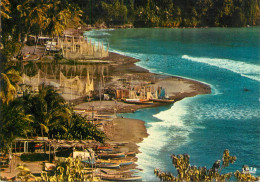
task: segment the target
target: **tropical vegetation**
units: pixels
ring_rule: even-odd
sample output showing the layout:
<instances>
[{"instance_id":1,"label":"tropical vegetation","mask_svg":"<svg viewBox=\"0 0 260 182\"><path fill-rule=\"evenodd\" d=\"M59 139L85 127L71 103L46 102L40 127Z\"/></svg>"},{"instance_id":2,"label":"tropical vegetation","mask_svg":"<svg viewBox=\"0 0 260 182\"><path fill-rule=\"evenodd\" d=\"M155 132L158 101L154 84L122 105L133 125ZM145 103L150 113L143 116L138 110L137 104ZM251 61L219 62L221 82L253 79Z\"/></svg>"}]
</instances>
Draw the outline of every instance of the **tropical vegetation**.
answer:
<instances>
[{"instance_id":1,"label":"tropical vegetation","mask_svg":"<svg viewBox=\"0 0 260 182\"><path fill-rule=\"evenodd\" d=\"M56 166L53 170L46 172L47 171L42 171L41 176L41 181L92 181L92 175L88 175L84 174L84 166L80 157L72 158L70 157L63 160L59 160L56 162Z\"/></svg>"},{"instance_id":2,"label":"tropical vegetation","mask_svg":"<svg viewBox=\"0 0 260 182\"><path fill-rule=\"evenodd\" d=\"M10 60L15 56L19 59L23 45L28 34L33 34L37 37L41 34L46 34L53 38L53 37L61 35L67 26L78 26L80 23L81 11L77 5L69 0L2 0L0 3L1 7L0 11L1 15L1 37L0 56L1 60L0 91L0 143L1 149L6 149L10 148L12 141L18 137L42 136L59 139L94 139L103 143L105 137L104 133L100 131L91 123L87 122L86 118L73 112L72 108L68 105L62 97L55 91L53 87L41 85L37 94L24 93L23 97L17 97L18 83L21 83L22 79L19 71L19 67L12 66Z\"/></svg>"},{"instance_id":3,"label":"tropical vegetation","mask_svg":"<svg viewBox=\"0 0 260 182\"><path fill-rule=\"evenodd\" d=\"M85 174L84 169L84 164L82 163L82 159L79 157L73 158L69 157L64 159L59 159L59 160L55 162L55 167L52 168L52 170L45 171L45 170L41 172L41 176L37 177L31 173L30 169L25 166L27 165L18 165L15 169L19 171L17 175L15 180L22 181L70 181L68 182L75 181L100 181L99 177L95 177L91 174ZM2 180L8 181L8 179L4 178Z\"/></svg>"},{"instance_id":4,"label":"tropical vegetation","mask_svg":"<svg viewBox=\"0 0 260 182\"><path fill-rule=\"evenodd\" d=\"M76 4L74 4L69 0L6 0L2 0L0 5L1 5L1 44L1 62L7 63L14 55L19 55L26 39L27 35L32 34L38 36L41 34L48 35L53 38L53 37L61 35L65 29L69 26L80 26L80 18L82 12ZM7 66L4 63L3 66Z\"/></svg>"},{"instance_id":5,"label":"tropical vegetation","mask_svg":"<svg viewBox=\"0 0 260 182\"><path fill-rule=\"evenodd\" d=\"M20 137L30 137L41 136L56 139L66 139L71 140L80 139L84 140L89 139L93 139L99 142L104 142L105 134L101 131L97 129L95 125L88 121L86 118L79 114L74 113L71 107L67 104L62 96L61 97L52 86L40 85L39 88L39 93L35 94L24 93L23 97L18 97L8 104L2 103L0 107L0 131L1 147L8 149L15 138Z\"/></svg>"},{"instance_id":6,"label":"tropical vegetation","mask_svg":"<svg viewBox=\"0 0 260 182\"><path fill-rule=\"evenodd\" d=\"M260 0L180 0L104 0L97 1L89 0L81 1L77 0L73 1L78 4L83 11L83 21L89 24L93 24L103 22L105 22L108 26L119 25L126 23L130 23L137 27L203 27L208 26L235 27L259 25L259 10Z\"/></svg>"},{"instance_id":7,"label":"tropical vegetation","mask_svg":"<svg viewBox=\"0 0 260 182\"><path fill-rule=\"evenodd\" d=\"M225 181L231 178L233 174L232 172L222 174L222 169L223 169L229 166L229 164L233 164L237 159L236 156L231 156L229 150L227 149L223 152L222 161L218 160L214 163L210 169L208 169L205 167L190 166L190 158L189 154L171 155L172 161L173 166L176 168L177 172L177 176L174 176L172 173L164 172L159 169L154 169L154 174L162 181ZM237 170L234 174L235 178L239 181L257 181L260 179L259 177L255 177L249 173L249 169L248 166L244 165L242 171L243 172L241 172Z\"/></svg>"}]
</instances>

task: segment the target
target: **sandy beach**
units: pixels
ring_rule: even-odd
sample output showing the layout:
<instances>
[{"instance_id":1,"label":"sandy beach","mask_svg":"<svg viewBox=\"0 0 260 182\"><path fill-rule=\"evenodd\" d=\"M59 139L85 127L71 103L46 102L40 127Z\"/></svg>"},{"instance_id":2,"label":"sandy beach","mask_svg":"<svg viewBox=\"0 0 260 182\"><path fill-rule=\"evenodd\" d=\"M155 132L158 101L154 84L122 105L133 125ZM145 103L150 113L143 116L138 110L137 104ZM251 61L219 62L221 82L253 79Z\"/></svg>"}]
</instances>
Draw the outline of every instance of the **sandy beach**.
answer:
<instances>
[{"instance_id":1,"label":"sandy beach","mask_svg":"<svg viewBox=\"0 0 260 182\"><path fill-rule=\"evenodd\" d=\"M195 96L199 94L208 94L212 92L210 86L197 81L186 79L179 77L162 75L151 73L147 70L136 65L135 63L139 61L139 60L126 56L115 53L110 53L108 58L103 59L111 62L107 65L109 66L109 74L106 78L106 88L118 88L124 85L122 78L125 80L130 80L128 84L142 84L144 83L151 86L156 87L160 86L166 89L170 99L174 99L176 102L186 97L191 97ZM125 146L120 148L119 151L133 151L138 152L138 145L143 139L143 138L148 136L148 134L143 121L126 118L116 118L111 122L107 122L104 126L104 131L108 137L107 142L111 143L116 142L123 142L127 143ZM98 101L84 102L74 106L74 109L82 109L91 110L93 107L95 111L102 113L108 113L112 114L121 113L134 112L139 109L150 107L158 107L167 104L156 102L151 105L142 105L128 104L123 102L119 100L110 100L106 101L102 100L103 101Z\"/></svg>"},{"instance_id":2,"label":"sandy beach","mask_svg":"<svg viewBox=\"0 0 260 182\"><path fill-rule=\"evenodd\" d=\"M128 85L146 85L154 87L164 87L170 99L174 99L176 102L186 97L191 97L200 94L208 94L212 92L210 86L204 84L193 80L185 79L180 77L168 76L151 73L147 70L135 65L139 60L126 56L110 52L109 57L101 59L106 62L105 64L108 68L108 73L105 77L105 89L112 89L124 87L126 80ZM118 117L103 124L103 130L107 136L106 142L112 145L118 145L120 142L120 146L114 149L115 151L126 152L133 152L138 153L138 143L142 142L145 137L149 137L143 121L139 120ZM134 112L139 109L150 107L157 107L167 104L157 102L151 105L142 105L128 104L116 99L111 99L109 100L82 102L74 106L74 109L89 110L90 112L93 108L98 113L104 113L113 114L130 112ZM12 171L8 168L2 169L1 176L11 177L15 176L18 171L14 169L16 165L23 162L17 160L12 165ZM38 173L42 170L41 162L34 162L25 164L34 172ZM124 170L138 168L135 163L129 166L125 167L119 170ZM137 161L137 157L126 157L130 160ZM97 86L94 91L97 92L99 88ZM97 63L100 64L104 64L104 63Z\"/></svg>"},{"instance_id":3,"label":"sandy beach","mask_svg":"<svg viewBox=\"0 0 260 182\"><path fill-rule=\"evenodd\" d=\"M106 89L113 89L123 87L124 83L123 79L128 81L127 85L141 85L143 84L157 88L159 86L165 88L170 99L174 99L176 101L180 100L186 97L191 97L200 94L208 94L212 92L210 86L197 81L186 79L179 77L162 75L151 73L147 70L136 65L135 63L139 61L137 59L115 53L110 53L108 58L103 59L110 61L108 68L109 72L106 78ZM161 105L166 105L163 103L155 103L152 105L139 105L127 104L123 102L119 101L107 101L101 100L103 101L84 102L74 106L75 109L86 109L90 110L94 106L95 110L102 112L107 112L114 113L116 108L116 112L119 113L133 112L138 109L150 107L157 107ZM96 88L97 90L100 88Z\"/></svg>"}]
</instances>

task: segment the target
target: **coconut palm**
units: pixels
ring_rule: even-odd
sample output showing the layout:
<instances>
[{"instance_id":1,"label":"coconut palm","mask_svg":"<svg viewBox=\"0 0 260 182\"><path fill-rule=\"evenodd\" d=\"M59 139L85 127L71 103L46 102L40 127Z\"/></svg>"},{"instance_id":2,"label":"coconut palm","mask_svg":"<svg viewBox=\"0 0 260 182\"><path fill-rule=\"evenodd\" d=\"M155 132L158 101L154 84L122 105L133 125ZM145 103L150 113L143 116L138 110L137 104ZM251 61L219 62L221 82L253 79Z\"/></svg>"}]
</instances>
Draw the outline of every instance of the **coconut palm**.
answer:
<instances>
[{"instance_id":1,"label":"coconut palm","mask_svg":"<svg viewBox=\"0 0 260 182\"><path fill-rule=\"evenodd\" d=\"M34 32L36 35L35 46L34 53L37 46L38 36L42 30L43 30L47 27L48 21L47 22L48 18L47 12L51 5L46 3L46 1L42 0L27 0L22 3L22 4L17 6L18 11L20 11L20 16L25 19L25 23L28 25L29 29L30 32Z\"/></svg>"},{"instance_id":2,"label":"coconut palm","mask_svg":"<svg viewBox=\"0 0 260 182\"><path fill-rule=\"evenodd\" d=\"M52 86L40 85L39 88L39 94L35 95L25 94L23 97L23 105L27 114L31 114L34 118L34 121L33 126L35 130L36 135L41 134L39 135L44 136L46 133L49 137L49 134L53 134L53 132L52 131L57 129L66 131L67 130L62 123L67 122L70 118L71 114L71 110L67 107L64 99L56 92Z\"/></svg>"},{"instance_id":3,"label":"coconut palm","mask_svg":"<svg viewBox=\"0 0 260 182\"><path fill-rule=\"evenodd\" d=\"M27 114L24 113L24 109L22 105L15 101L9 103L9 105L3 104L0 108L0 139L2 147L7 148L7 149L10 147L11 143L15 138L20 137L26 137L32 133L32 128L31 124L33 123L33 119L31 115Z\"/></svg>"},{"instance_id":4,"label":"coconut palm","mask_svg":"<svg viewBox=\"0 0 260 182\"><path fill-rule=\"evenodd\" d=\"M0 10L1 18L11 19L9 18L11 18L10 13L11 13L10 6L10 2L7 0L2 0L0 3L1 9Z\"/></svg>"},{"instance_id":5,"label":"coconut palm","mask_svg":"<svg viewBox=\"0 0 260 182\"><path fill-rule=\"evenodd\" d=\"M64 30L68 27L69 23L72 22L76 24L79 24L80 19L82 12L78 7L78 6L70 4L67 0L49 0L49 5L50 5L47 13L48 15L48 24L46 29L49 36L53 38L52 39L57 36L61 36L62 35Z\"/></svg>"},{"instance_id":6,"label":"coconut palm","mask_svg":"<svg viewBox=\"0 0 260 182\"><path fill-rule=\"evenodd\" d=\"M18 86L18 82L21 81L22 81L22 77L21 77L19 72L13 69L11 69L6 72L7 73L1 73L0 81L1 85L0 90L0 97L2 101L2 103L7 104L9 104L10 101L14 100L15 97L17 92Z\"/></svg>"},{"instance_id":7,"label":"coconut palm","mask_svg":"<svg viewBox=\"0 0 260 182\"><path fill-rule=\"evenodd\" d=\"M70 137L77 139L93 139L99 142L103 143L105 139L105 135L102 131L97 129L97 127L86 119L86 118L79 114L75 113L73 113L68 128L68 132L67 136Z\"/></svg>"}]
</instances>

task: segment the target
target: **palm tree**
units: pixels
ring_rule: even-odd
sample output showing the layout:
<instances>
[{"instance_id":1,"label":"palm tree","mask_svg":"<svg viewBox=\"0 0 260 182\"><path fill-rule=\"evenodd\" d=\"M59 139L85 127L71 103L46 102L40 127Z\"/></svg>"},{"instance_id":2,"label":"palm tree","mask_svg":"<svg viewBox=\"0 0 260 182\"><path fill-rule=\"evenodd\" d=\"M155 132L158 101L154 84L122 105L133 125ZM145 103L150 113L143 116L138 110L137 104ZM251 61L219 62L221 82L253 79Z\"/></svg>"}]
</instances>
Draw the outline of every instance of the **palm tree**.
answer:
<instances>
[{"instance_id":1,"label":"palm tree","mask_svg":"<svg viewBox=\"0 0 260 182\"><path fill-rule=\"evenodd\" d=\"M38 36L42 30L43 30L47 27L48 21L47 22L48 18L47 12L50 7L50 4L46 4L44 0L27 0L22 4L17 6L18 11L20 11L21 15L21 17L25 19L25 23L27 24L30 29L29 31L34 32L36 35L35 46L34 53L37 46Z\"/></svg>"},{"instance_id":2,"label":"palm tree","mask_svg":"<svg viewBox=\"0 0 260 182\"><path fill-rule=\"evenodd\" d=\"M0 108L0 139L2 147L7 149L11 147L11 143L15 138L20 137L26 137L32 133L32 130L31 123L33 123L33 119L31 115L27 114L24 113L24 109L22 105L15 101L9 103L9 105L3 104Z\"/></svg>"},{"instance_id":3,"label":"palm tree","mask_svg":"<svg viewBox=\"0 0 260 182\"><path fill-rule=\"evenodd\" d=\"M86 119L85 117L79 114L75 113L73 113L68 128L68 135L66 136L69 136L75 139L93 139L99 142L103 143L105 139L105 135L103 131L97 129L97 127Z\"/></svg>"},{"instance_id":4,"label":"palm tree","mask_svg":"<svg viewBox=\"0 0 260 182\"><path fill-rule=\"evenodd\" d=\"M48 15L48 25L46 28L48 35L53 39L57 36L61 36L62 35L64 30L68 27L69 23L72 22L76 24L79 24L80 20L80 18L82 15L82 11L75 5L69 4L67 0L49 0L49 5L50 5L47 13ZM51 50L53 40L52 40L50 50Z\"/></svg>"},{"instance_id":5,"label":"palm tree","mask_svg":"<svg viewBox=\"0 0 260 182\"><path fill-rule=\"evenodd\" d=\"M10 2L7 0L2 0L0 3L1 8L0 11L1 18L11 19L9 18L11 18L10 15L11 11L10 10Z\"/></svg>"},{"instance_id":6,"label":"palm tree","mask_svg":"<svg viewBox=\"0 0 260 182\"><path fill-rule=\"evenodd\" d=\"M21 77L19 72L13 69L11 69L6 72L7 73L1 73L0 81L1 85L0 90L0 97L2 101L2 103L9 104L10 101L14 100L15 97L17 92L16 92L18 88L18 82L21 81L22 81L22 77Z\"/></svg>"},{"instance_id":7,"label":"palm tree","mask_svg":"<svg viewBox=\"0 0 260 182\"><path fill-rule=\"evenodd\" d=\"M27 114L31 114L34 118L35 121L33 125L36 131L35 132L36 135L39 134L42 136L45 134L49 135L54 133L52 131L57 129L66 131L66 128L61 124L69 120L71 115L71 110L67 107L64 99L56 92L52 86L39 85L39 94L35 95L31 95L25 94L23 97L23 105L25 108Z\"/></svg>"}]
</instances>

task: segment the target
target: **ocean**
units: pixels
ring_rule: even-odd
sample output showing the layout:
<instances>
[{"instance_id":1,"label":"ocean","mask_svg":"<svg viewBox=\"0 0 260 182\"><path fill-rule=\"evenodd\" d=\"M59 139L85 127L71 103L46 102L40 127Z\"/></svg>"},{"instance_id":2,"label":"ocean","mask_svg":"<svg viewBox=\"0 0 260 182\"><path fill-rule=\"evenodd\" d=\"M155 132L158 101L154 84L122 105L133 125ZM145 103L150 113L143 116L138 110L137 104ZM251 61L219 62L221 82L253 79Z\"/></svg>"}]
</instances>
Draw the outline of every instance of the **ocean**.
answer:
<instances>
[{"instance_id":1,"label":"ocean","mask_svg":"<svg viewBox=\"0 0 260 182\"><path fill-rule=\"evenodd\" d=\"M136 64L155 73L184 77L202 82L211 86L213 94L201 95L190 98L186 98L171 105L167 106L139 110L134 113L123 114L124 117L140 119L144 121L149 135L139 144L141 153L137 155L138 159L138 168L142 169L138 174L142 176L144 181L159 181L153 173L154 168L159 168L164 171L172 172L176 175L176 171L172 164L170 154L190 154L190 161L191 165L211 167L216 160L221 159L224 150L229 149L231 155L237 156L237 161L221 172L234 172L241 169L244 164L256 169L256 175L260 176L260 30L258 26L248 28L209 28L187 29L146 28L140 29L121 29L95 30L84 33L94 41L103 41L105 46L109 46L110 51L137 58L142 60Z\"/></svg>"}]
</instances>

